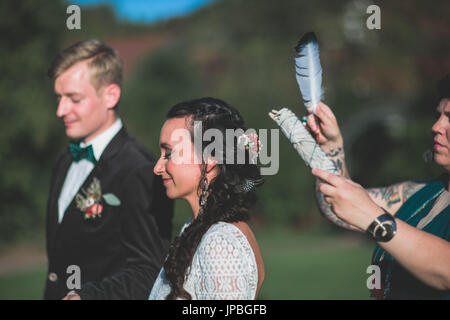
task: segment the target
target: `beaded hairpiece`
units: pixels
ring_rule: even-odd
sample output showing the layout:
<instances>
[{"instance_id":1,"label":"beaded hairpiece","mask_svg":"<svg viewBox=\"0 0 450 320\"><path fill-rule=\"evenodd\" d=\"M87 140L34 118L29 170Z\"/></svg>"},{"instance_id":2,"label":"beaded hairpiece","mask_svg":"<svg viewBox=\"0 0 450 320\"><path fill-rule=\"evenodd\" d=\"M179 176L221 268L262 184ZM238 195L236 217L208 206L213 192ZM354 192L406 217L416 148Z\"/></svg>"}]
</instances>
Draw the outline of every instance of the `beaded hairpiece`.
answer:
<instances>
[{"instance_id":1,"label":"beaded hairpiece","mask_svg":"<svg viewBox=\"0 0 450 320\"><path fill-rule=\"evenodd\" d=\"M256 159L259 154L261 151L263 146L257 134L255 133L251 133L247 135L247 134L244 133L238 137L238 145L245 148L245 150L249 151L250 157L250 162L254 164L256 164Z\"/></svg>"}]
</instances>

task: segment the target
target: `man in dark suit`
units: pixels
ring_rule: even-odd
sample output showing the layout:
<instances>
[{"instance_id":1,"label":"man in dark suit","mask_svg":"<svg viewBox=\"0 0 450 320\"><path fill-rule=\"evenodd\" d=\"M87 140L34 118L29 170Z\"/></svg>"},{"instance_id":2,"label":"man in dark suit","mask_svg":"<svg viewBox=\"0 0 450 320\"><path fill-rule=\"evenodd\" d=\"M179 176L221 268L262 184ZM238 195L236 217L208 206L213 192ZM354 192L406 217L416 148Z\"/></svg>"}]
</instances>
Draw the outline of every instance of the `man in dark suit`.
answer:
<instances>
[{"instance_id":1,"label":"man in dark suit","mask_svg":"<svg viewBox=\"0 0 450 320\"><path fill-rule=\"evenodd\" d=\"M147 299L167 253L171 235L171 222L173 214L173 202L167 198L161 179L153 174L155 158L145 147L129 136L116 112L116 108L121 94L122 66L116 51L96 39L77 43L59 53L55 58L49 70L49 75L54 81L54 88L58 101L57 115L64 123L67 137L80 143L73 143L61 153L54 168L47 208L47 250L49 265L44 299Z\"/></svg>"}]
</instances>

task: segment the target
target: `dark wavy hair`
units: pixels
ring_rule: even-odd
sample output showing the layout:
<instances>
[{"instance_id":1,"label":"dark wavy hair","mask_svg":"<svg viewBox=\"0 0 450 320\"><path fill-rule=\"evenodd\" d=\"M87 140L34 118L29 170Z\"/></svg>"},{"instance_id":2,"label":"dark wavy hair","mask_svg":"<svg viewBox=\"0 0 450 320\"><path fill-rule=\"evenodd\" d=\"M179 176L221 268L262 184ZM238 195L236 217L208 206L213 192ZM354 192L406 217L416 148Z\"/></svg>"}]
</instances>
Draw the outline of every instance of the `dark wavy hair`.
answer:
<instances>
[{"instance_id":1,"label":"dark wavy hair","mask_svg":"<svg viewBox=\"0 0 450 320\"><path fill-rule=\"evenodd\" d=\"M263 183L258 166L248 162L249 155L246 149L246 161L242 164L237 164L236 157L237 152L234 152L235 162L229 164L224 161L217 164L218 174L209 184L206 204L202 208L203 212L197 216L181 235L176 238L170 248L168 256L164 264L165 275L171 286L171 292L165 299L174 299L178 298L193 299L183 287L187 269L191 265L194 254L203 236L212 225L220 221L231 222L247 221L249 217L249 210L256 200L256 196L253 191L243 191L242 186L250 181L257 186ZM245 129L243 119L237 110L222 100L211 98L202 98L188 101L177 104L171 108L165 119L187 117L186 127L191 133L192 140L194 135L194 121L202 121L202 138L205 131L212 128L220 130L225 138L226 129ZM202 163L202 177L199 181L198 190L200 196L206 165ZM238 145L235 136L233 151L237 151ZM201 155L206 146L202 146L202 150L194 150ZM223 139L223 150L231 146L225 146L225 139Z\"/></svg>"}]
</instances>

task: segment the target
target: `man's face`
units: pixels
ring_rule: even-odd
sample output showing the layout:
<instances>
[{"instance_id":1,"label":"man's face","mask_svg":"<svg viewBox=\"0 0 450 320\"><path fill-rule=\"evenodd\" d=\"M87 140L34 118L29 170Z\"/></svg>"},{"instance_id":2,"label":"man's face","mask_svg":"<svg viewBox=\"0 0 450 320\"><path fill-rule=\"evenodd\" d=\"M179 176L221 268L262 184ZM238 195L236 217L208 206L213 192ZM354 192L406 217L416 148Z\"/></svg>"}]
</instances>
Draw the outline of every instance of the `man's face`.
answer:
<instances>
[{"instance_id":1,"label":"man's face","mask_svg":"<svg viewBox=\"0 0 450 320\"><path fill-rule=\"evenodd\" d=\"M57 77L54 84L54 88L58 101L57 116L63 120L67 136L74 139L82 139L87 142L107 128L110 124L111 114L107 115L110 108L105 98L104 88L100 88L98 92L91 83L88 65L88 61L80 61L74 65Z\"/></svg>"},{"instance_id":2,"label":"man's face","mask_svg":"<svg viewBox=\"0 0 450 320\"><path fill-rule=\"evenodd\" d=\"M434 157L434 161L448 172L450 172L450 99L445 98L441 100L437 109L438 118L432 128L434 139L433 149Z\"/></svg>"}]
</instances>

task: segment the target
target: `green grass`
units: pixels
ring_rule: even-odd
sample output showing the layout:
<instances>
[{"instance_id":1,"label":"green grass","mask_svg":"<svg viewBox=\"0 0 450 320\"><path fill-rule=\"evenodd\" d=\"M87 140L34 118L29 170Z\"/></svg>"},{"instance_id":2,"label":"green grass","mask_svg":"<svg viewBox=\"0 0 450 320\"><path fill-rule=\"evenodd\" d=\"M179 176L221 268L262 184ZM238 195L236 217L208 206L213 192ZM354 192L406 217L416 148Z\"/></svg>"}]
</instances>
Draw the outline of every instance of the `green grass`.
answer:
<instances>
[{"instance_id":1,"label":"green grass","mask_svg":"<svg viewBox=\"0 0 450 320\"><path fill-rule=\"evenodd\" d=\"M15 272L7 274L0 274L0 300L17 300L21 299L32 300L42 299L44 290L46 275L46 266L39 266L25 271Z\"/></svg>"},{"instance_id":2,"label":"green grass","mask_svg":"<svg viewBox=\"0 0 450 320\"><path fill-rule=\"evenodd\" d=\"M361 241L357 238L349 238L348 234L341 235L328 233L320 229L303 231L281 230L266 231L260 230L255 232L264 260L266 272L266 276L259 295L259 299L369 299L369 294L366 284L368 276L366 270L369 265L373 246Z\"/></svg>"},{"instance_id":3,"label":"green grass","mask_svg":"<svg viewBox=\"0 0 450 320\"><path fill-rule=\"evenodd\" d=\"M369 265L373 245L361 241L357 238L348 237L354 233L337 234L328 232L322 228L314 227L303 231L297 231L282 229L270 229L254 230L263 255L266 271L266 277L259 295L259 299L369 299L369 294L366 285L366 281L369 276L365 271ZM41 299L43 294L46 271L46 266L40 266L28 270L6 274L0 274L0 299Z\"/></svg>"}]
</instances>

